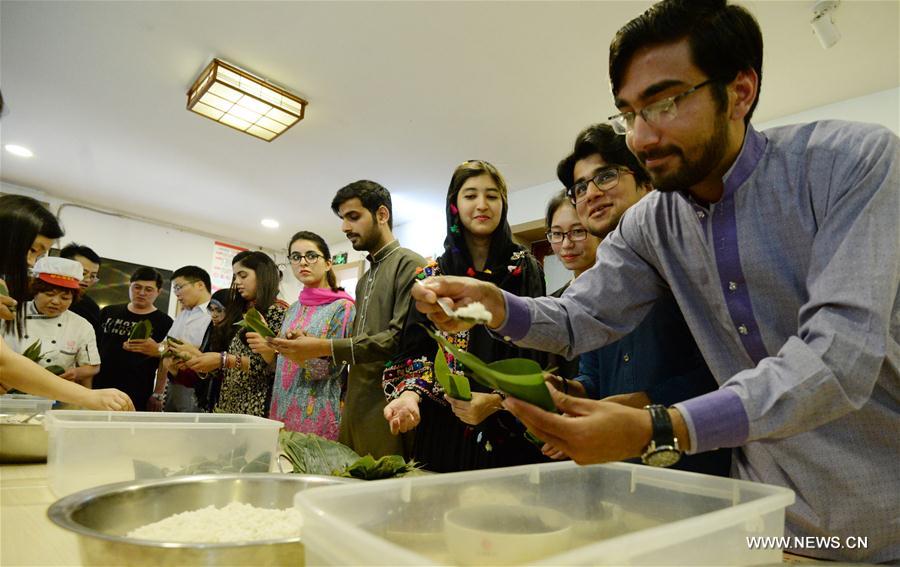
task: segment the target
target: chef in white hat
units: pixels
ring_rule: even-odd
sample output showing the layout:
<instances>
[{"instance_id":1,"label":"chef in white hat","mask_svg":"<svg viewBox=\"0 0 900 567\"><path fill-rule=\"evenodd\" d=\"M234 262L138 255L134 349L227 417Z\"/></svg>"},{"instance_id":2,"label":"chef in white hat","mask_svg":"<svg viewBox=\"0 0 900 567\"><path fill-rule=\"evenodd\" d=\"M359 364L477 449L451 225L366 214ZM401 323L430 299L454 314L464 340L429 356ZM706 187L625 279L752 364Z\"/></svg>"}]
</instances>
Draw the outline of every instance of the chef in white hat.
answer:
<instances>
[{"instance_id":1,"label":"chef in white hat","mask_svg":"<svg viewBox=\"0 0 900 567\"><path fill-rule=\"evenodd\" d=\"M62 377L90 388L92 378L99 370L100 359L94 329L84 318L67 310L81 293L79 283L82 278L83 268L79 262L63 258L46 256L37 260L32 270L34 278L31 286L34 297L26 306L26 317L24 333L18 342L17 352L23 352L40 340L40 356L35 362Z\"/></svg>"}]
</instances>

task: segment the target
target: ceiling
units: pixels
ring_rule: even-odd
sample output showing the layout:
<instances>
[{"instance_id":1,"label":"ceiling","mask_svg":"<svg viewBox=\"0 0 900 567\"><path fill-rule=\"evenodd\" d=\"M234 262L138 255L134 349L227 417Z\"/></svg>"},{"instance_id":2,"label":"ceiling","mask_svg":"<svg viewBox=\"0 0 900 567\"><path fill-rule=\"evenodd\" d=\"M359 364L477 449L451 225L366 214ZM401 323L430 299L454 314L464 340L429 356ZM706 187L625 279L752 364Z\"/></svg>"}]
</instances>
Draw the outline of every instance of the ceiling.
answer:
<instances>
[{"instance_id":1,"label":"ceiling","mask_svg":"<svg viewBox=\"0 0 900 567\"><path fill-rule=\"evenodd\" d=\"M332 241L343 240L329 203L337 188L362 177L379 181L395 195L395 225L428 211L423 205L440 206L454 165L469 158L487 159L500 167L513 191L553 181L556 164L581 128L613 113L606 66L608 44L616 29L651 4L643 1L571 2L44 2L3 0L0 6L0 84L8 109L2 120L2 143L23 144L36 153L27 161L2 152L2 180L83 203L134 214L261 246L281 248L294 230L312 229ZM809 27L812 1L744 2L760 21L766 43L762 96L755 118L756 123L900 85L900 2L844 1L835 17L843 38L832 50L822 50ZM220 57L293 91L310 102L305 119L270 144L185 111L186 91L212 57ZM280 220L281 228L273 231L259 225L264 216Z\"/></svg>"}]
</instances>

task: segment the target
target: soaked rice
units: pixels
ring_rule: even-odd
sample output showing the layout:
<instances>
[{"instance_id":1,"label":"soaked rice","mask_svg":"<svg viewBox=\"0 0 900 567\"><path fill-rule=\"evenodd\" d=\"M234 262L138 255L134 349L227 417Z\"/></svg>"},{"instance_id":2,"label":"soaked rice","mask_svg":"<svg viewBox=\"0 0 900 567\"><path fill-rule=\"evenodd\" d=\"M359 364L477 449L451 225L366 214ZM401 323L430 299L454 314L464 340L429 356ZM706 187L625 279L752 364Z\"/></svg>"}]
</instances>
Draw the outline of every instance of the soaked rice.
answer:
<instances>
[{"instance_id":1,"label":"soaked rice","mask_svg":"<svg viewBox=\"0 0 900 567\"><path fill-rule=\"evenodd\" d=\"M454 314L458 317L464 317L490 321L492 316L482 303L477 301L456 309Z\"/></svg>"},{"instance_id":2,"label":"soaked rice","mask_svg":"<svg viewBox=\"0 0 900 567\"><path fill-rule=\"evenodd\" d=\"M222 508L211 506L197 510L179 513L136 529L126 534L131 538L171 542L204 543L225 543L295 538L300 536L303 523L301 513L292 507L284 510L276 509L258 508L248 504L233 502Z\"/></svg>"}]
</instances>

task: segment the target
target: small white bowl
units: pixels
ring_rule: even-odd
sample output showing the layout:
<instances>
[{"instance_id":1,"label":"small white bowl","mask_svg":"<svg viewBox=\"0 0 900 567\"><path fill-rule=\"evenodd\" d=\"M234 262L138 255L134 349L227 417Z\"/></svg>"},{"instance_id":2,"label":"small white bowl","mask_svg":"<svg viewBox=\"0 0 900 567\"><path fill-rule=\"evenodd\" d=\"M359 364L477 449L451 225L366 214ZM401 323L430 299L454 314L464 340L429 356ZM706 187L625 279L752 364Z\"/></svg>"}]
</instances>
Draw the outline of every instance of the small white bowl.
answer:
<instances>
[{"instance_id":1,"label":"small white bowl","mask_svg":"<svg viewBox=\"0 0 900 567\"><path fill-rule=\"evenodd\" d=\"M503 565L516 564L538 559L566 550L573 532L571 519L559 511L549 508L520 505L479 505L462 507L448 511L445 515L445 540L448 550L457 562L468 565Z\"/></svg>"}]
</instances>

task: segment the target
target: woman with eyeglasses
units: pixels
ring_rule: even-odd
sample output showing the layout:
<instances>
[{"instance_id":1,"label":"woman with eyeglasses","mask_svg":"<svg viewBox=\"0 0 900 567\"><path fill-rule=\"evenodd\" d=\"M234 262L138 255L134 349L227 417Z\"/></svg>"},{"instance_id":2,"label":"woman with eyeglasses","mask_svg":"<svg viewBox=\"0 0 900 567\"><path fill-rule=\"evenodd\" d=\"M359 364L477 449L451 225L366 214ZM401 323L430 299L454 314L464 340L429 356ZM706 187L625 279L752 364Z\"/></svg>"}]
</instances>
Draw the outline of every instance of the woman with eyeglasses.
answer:
<instances>
[{"instance_id":1,"label":"woman with eyeglasses","mask_svg":"<svg viewBox=\"0 0 900 567\"><path fill-rule=\"evenodd\" d=\"M55 216L39 202L29 197L3 194L0 198L0 326L9 336L22 337L25 333L26 301L29 297L29 268L48 251L54 240L62 236L63 232ZM133 411L134 407L130 398L120 390L112 389L92 390L54 375L30 360L16 353L0 337L0 394L12 388L31 394L74 404L91 409L119 411Z\"/></svg>"},{"instance_id":2,"label":"woman with eyeglasses","mask_svg":"<svg viewBox=\"0 0 900 567\"><path fill-rule=\"evenodd\" d=\"M288 256L294 276L304 285L297 301L286 312L279 335L288 338L304 335L326 339L349 337L355 313L353 298L338 286L329 248L323 238L309 231L300 231L290 239ZM275 364L275 377L269 417L283 422L287 430L315 434L331 440L337 440L340 426L342 397L346 379L345 366L328 359L294 360L290 345L280 348ZM252 350L265 357L273 356L275 352L270 344L257 334L250 333L247 338Z\"/></svg>"},{"instance_id":3,"label":"woman with eyeglasses","mask_svg":"<svg viewBox=\"0 0 900 567\"><path fill-rule=\"evenodd\" d=\"M250 332L242 328L231 339L225 351L200 354L184 363L197 373L214 373L218 370L222 371L222 385L214 411L222 413L236 413L267 417L274 376L274 352L265 356L252 351L248 343ZM233 277L231 292L231 301L226 310L225 320L238 322L252 306L260 313L271 329L281 328L287 304L277 298L281 276L278 267L267 254L257 251L243 251L236 255L232 261Z\"/></svg>"},{"instance_id":4,"label":"woman with eyeglasses","mask_svg":"<svg viewBox=\"0 0 900 567\"><path fill-rule=\"evenodd\" d=\"M418 325L427 321L424 315L411 308L401 343L401 350L384 371L383 384L389 402L383 413L394 434L415 430L413 457L427 469L436 472L448 472L525 464L544 460L539 450L524 438L524 428L512 415L502 410L500 394L471 381L472 399L467 401L449 398L434 377L434 362L438 346ZM546 294L543 273L535 258L513 240L507 217L507 186L500 172L488 162L476 160L462 163L453 173L446 198L447 234L444 244L445 251L436 262L423 269L419 275L420 280L435 275L466 275L494 283L503 289L520 296L538 297ZM532 358L543 363L547 357L541 353L520 348L490 336L482 325L468 331L447 336L449 340L488 363L514 357ZM443 355L452 373L463 374L463 368L450 356Z\"/></svg>"},{"instance_id":5,"label":"woman with eyeglasses","mask_svg":"<svg viewBox=\"0 0 900 567\"><path fill-rule=\"evenodd\" d=\"M561 297L572 281L593 265L596 258L596 250L600 243L600 239L589 232L579 219L578 214L566 191L562 190L552 198L548 205L545 218L546 236L554 253L565 268L573 273L572 279L550 295L554 297ZM557 367L556 375L565 378L574 378L578 372L578 357L570 361L560 356L551 355L550 367Z\"/></svg>"}]
</instances>

